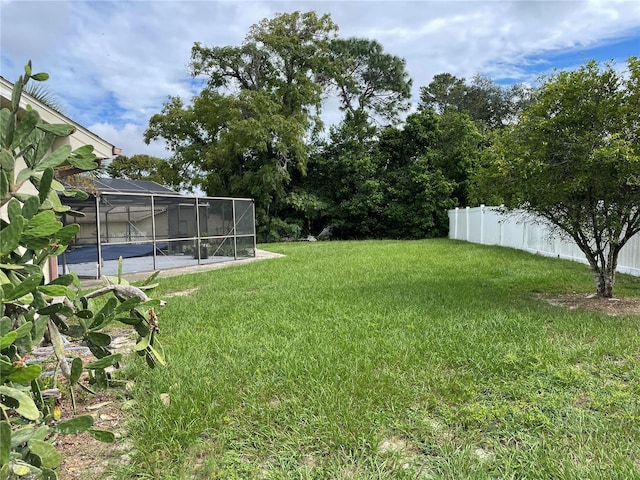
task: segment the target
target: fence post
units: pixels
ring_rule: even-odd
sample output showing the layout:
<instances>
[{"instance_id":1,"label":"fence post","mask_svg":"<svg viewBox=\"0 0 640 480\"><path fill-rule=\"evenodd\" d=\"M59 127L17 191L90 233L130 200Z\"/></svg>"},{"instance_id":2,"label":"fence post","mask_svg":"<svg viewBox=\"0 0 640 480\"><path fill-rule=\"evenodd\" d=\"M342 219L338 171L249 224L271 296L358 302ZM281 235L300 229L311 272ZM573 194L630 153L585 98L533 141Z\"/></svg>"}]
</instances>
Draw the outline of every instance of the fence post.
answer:
<instances>
[{"instance_id":1,"label":"fence post","mask_svg":"<svg viewBox=\"0 0 640 480\"><path fill-rule=\"evenodd\" d=\"M501 217L499 221L499 245L502 246L503 244L504 223L504 216ZM505 205L501 205L502 208Z\"/></svg>"},{"instance_id":2,"label":"fence post","mask_svg":"<svg viewBox=\"0 0 640 480\"><path fill-rule=\"evenodd\" d=\"M466 241L469 241L469 236L470 234L469 229L470 231L469 224L470 208L468 205L465 209L466 217Z\"/></svg>"},{"instance_id":3,"label":"fence post","mask_svg":"<svg viewBox=\"0 0 640 480\"><path fill-rule=\"evenodd\" d=\"M454 239L458 239L458 223L459 219L458 217L459 211L459 207L455 207L454 222Z\"/></svg>"},{"instance_id":4,"label":"fence post","mask_svg":"<svg viewBox=\"0 0 640 480\"><path fill-rule=\"evenodd\" d=\"M481 203L480 208L480 244L485 244L484 239L484 223L485 205Z\"/></svg>"}]
</instances>

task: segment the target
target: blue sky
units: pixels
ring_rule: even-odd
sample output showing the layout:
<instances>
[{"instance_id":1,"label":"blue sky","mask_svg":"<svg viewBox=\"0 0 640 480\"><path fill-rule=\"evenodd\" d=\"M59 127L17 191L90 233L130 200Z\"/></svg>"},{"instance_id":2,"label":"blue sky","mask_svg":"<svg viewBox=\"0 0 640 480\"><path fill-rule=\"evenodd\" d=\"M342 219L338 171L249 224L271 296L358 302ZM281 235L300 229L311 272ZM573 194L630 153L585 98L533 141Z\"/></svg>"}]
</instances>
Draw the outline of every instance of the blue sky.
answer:
<instances>
[{"instance_id":1,"label":"blue sky","mask_svg":"<svg viewBox=\"0 0 640 480\"><path fill-rule=\"evenodd\" d=\"M523 71L530 75L532 79L541 71L546 72L551 69L574 69L576 66L588 61L595 60L602 62L615 61L620 66L624 66L624 60L631 56L640 56L640 29L636 29L635 33L627 37L623 37L604 40L588 48L570 49L565 51L549 52L543 56L536 56L540 63L529 66L523 66Z\"/></svg>"},{"instance_id":2,"label":"blue sky","mask_svg":"<svg viewBox=\"0 0 640 480\"><path fill-rule=\"evenodd\" d=\"M161 157L169 156L161 142L145 145L142 137L150 117L159 111L169 95L177 95L187 101L198 92L186 69L192 44L197 41L209 46L239 45L251 25L280 12L315 10L319 13L329 13L340 28L339 34L344 37L358 36L378 40L388 52L405 58L413 84L414 102L418 100L419 87L429 84L435 74L446 72L468 79L478 72L502 84L518 82L534 83L539 76L557 69L572 69L591 59L601 61L616 60L621 69L629 55L640 55L640 0L603 1L472 1L313 1L262 1L158 0L154 1L0 0L0 75L15 82L27 60L32 59L35 70L48 72L52 77L45 85L56 94L68 116L122 149L125 155L144 153ZM340 117L336 102L329 99L324 108L325 123L337 122Z\"/></svg>"}]
</instances>

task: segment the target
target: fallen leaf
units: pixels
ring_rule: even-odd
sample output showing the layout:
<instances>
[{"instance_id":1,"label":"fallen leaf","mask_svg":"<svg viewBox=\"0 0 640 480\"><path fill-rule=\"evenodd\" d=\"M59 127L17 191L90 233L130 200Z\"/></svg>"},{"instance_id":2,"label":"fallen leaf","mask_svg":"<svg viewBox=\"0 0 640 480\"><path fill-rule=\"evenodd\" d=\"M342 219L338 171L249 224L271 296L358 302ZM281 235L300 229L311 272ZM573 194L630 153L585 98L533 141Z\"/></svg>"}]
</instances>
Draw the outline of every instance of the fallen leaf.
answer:
<instances>
[{"instance_id":1,"label":"fallen leaf","mask_svg":"<svg viewBox=\"0 0 640 480\"><path fill-rule=\"evenodd\" d=\"M106 401L108 402L104 402L88 406L87 409L88 410L96 410L101 408L112 403L111 401Z\"/></svg>"}]
</instances>

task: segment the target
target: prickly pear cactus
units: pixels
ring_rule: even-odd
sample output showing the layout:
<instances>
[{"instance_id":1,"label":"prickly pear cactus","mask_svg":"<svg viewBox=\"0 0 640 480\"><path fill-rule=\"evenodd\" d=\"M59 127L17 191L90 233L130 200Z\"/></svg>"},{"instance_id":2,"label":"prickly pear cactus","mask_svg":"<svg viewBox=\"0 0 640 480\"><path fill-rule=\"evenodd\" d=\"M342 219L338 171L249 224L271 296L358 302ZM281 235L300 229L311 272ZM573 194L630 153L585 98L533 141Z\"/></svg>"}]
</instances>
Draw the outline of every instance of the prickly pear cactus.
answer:
<instances>
[{"instance_id":1,"label":"prickly pear cactus","mask_svg":"<svg viewBox=\"0 0 640 480\"><path fill-rule=\"evenodd\" d=\"M49 76L44 73L33 74L30 61L25 67L25 72L14 85L10 107L0 110L0 281L0 388L0 478L57 478L56 470L62 459L50 441L57 435L87 431L99 440L114 441L110 432L92 429L92 416L80 416L60 423L55 411L55 400L42 393L42 367L36 363L27 363L25 359L48 331L61 372L66 379L73 404L76 385L88 390L109 385L108 367L118 366L121 356L110 352L111 336L101 331L114 320L135 329L139 336L136 352L145 356L150 366L164 363L162 349L157 340L157 311L161 301L149 299L142 289L120 283L87 294L82 292L76 274L65 275L47 283L42 272L49 258L61 255L80 228L77 224L63 225L59 215L81 215L63 204L60 197L68 196L80 198L87 195L75 189L67 189L55 179L55 170L67 164L82 170L94 170L98 164L91 145L73 150L68 144L52 149L55 139L73 134L74 126L44 124L38 112L28 106L19 117L22 89L30 81L45 81ZM97 360L85 365L79 357L68 364L61 335L84 340ZM90 387L79 383L82 371L87 371L93 383ZM94 297L112 295L100 309L95 308Z\"/></svg>"}]
</instances>

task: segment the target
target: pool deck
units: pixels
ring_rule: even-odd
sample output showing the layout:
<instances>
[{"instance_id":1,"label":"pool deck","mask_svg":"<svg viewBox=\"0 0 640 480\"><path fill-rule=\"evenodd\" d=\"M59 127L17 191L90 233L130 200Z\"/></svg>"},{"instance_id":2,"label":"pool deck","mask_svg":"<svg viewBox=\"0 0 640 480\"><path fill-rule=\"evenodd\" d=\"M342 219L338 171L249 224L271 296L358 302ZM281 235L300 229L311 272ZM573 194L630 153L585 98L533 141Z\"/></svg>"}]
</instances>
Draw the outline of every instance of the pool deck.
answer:
<instances>
[{"instance_id":1,"label":"pool deck","mask_svg":"<svg viewBox=\"0 0 640 480\"><path fill-rule=\"evenodd\" d=\"M256 249L256 256L234 260L232 257L213 257L209 263L203 263L199 265L177 265L174 261L170 266L163 268L157 268L160 272L157 278L164 278L186 274L196 273L259 261L268 259L284 257L284 255L263 250ZM142 280L148 277L154 271L148 271L126 272L123 273L123 277L130 282ZM81 279L81 283L84 288L99 286L105 284L102 279L89 278ZM117 261L111 262L105 262L103 269L104 275L117 275ZM130 261L136 259L125 259L123 265ZM109 265L107 270L106 263L113 263L113 265ZM75 271L72 265L71 271ZM96 266L92 264L94 270Z\"/></svg>"}]
</instances>

